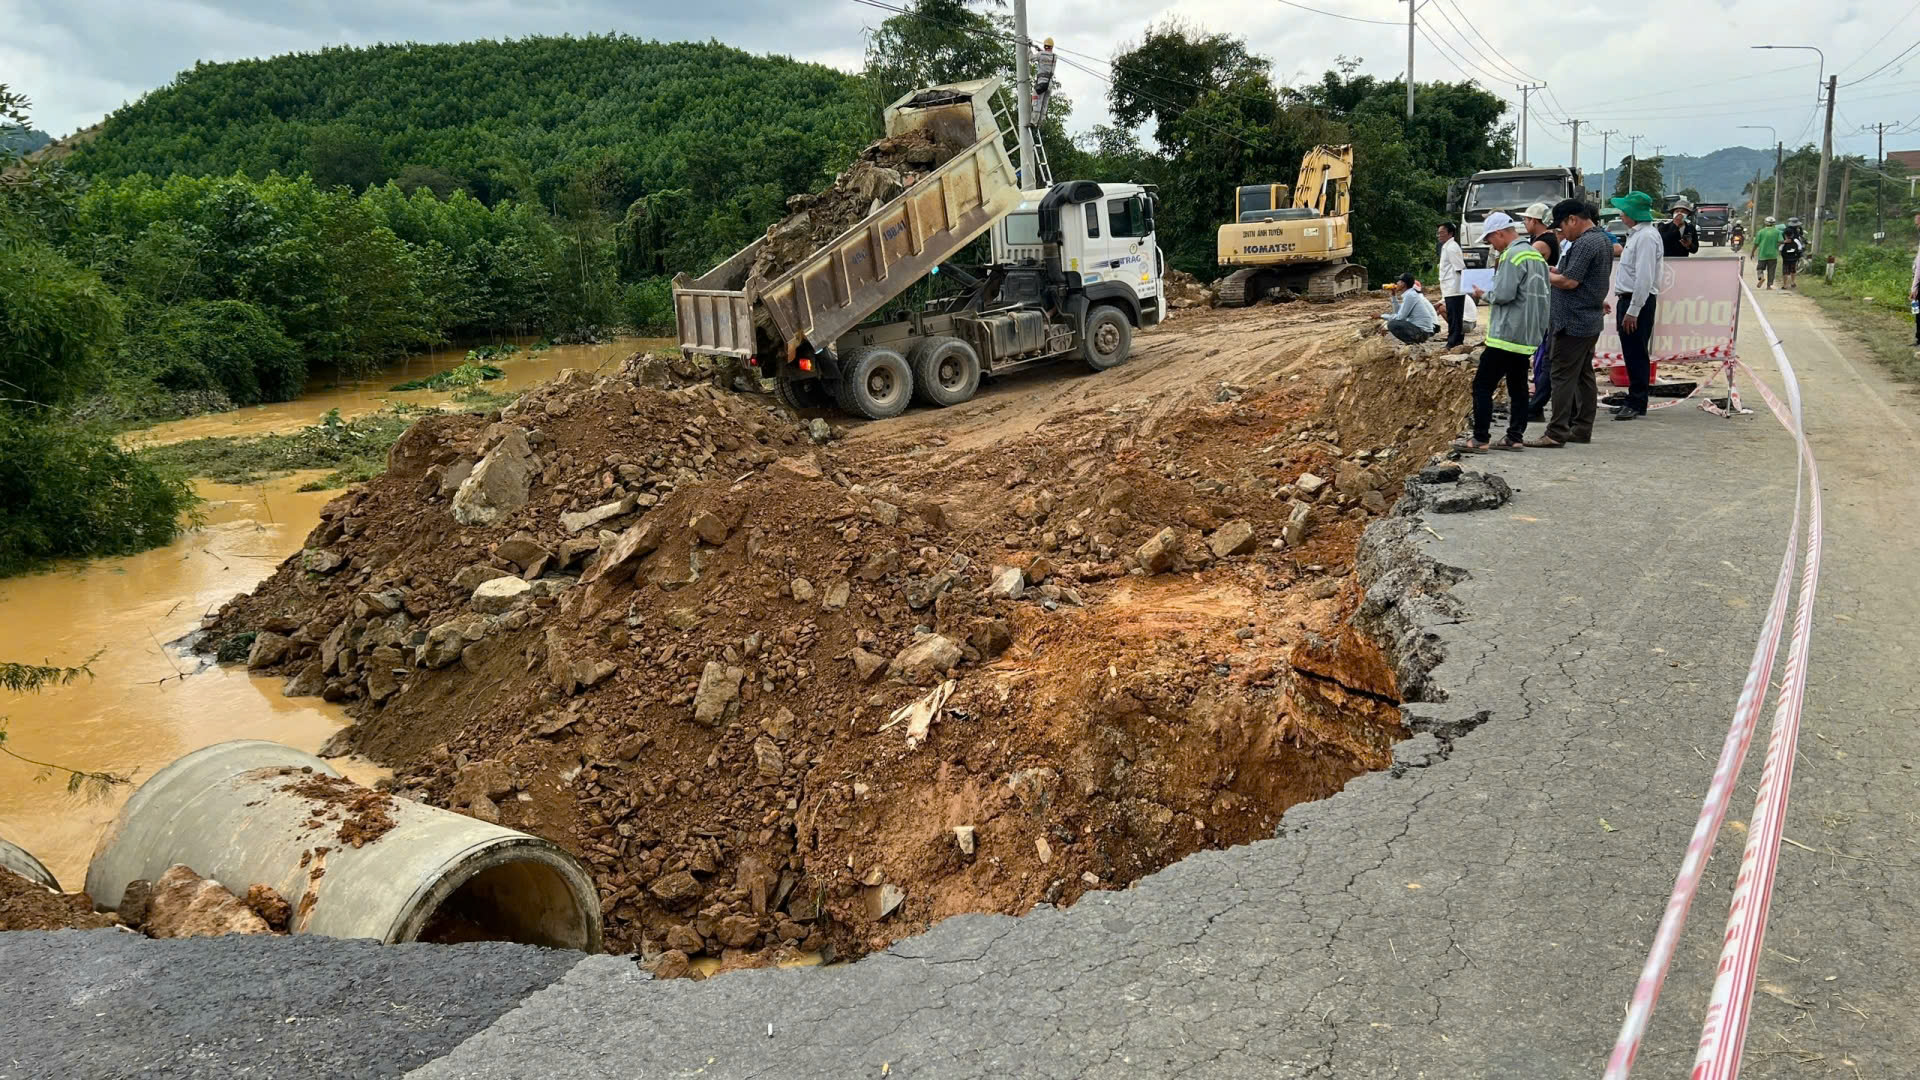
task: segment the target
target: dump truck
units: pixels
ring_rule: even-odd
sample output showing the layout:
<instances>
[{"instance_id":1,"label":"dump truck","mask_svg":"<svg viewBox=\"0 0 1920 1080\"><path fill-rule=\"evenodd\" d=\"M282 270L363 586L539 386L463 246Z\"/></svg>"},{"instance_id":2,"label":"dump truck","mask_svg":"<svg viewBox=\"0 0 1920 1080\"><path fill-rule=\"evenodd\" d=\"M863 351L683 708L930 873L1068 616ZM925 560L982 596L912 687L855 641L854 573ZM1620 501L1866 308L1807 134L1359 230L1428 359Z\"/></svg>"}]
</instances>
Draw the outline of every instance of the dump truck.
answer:
<instances>
[{"instance_id":1,"label":"dump truck","mask_svg":"<svg viewBox=\"0 0 1920 1080\"><path fill-rule=\"evenodd\" d=\"M1702 202L1695 207L1693 218L1697 231L1699 241L1702 245L1723 246L1729 242L1732 217L1731 204Z\"/></svg>"},{"instance_id":2,"label":"dump truck","mask_svg":"<svg viewBox=\"0 0 1920 1080\"><path fill-rule=\"evenodd\" d=\"M1319 145L1303 156L1295 185L1277 184L1240 186L1235 191L1235 221L1220 226L1217 236L1217 264L1233 271L1213 286L1223 307L1253 304L1276 290L1287 289L1311 299L1327 299L1367 288L1366 268L1349 262L1354 245L1349 223L1353 153L1351 145Z\"/></svg>"},{"instance_id":3,"label":"dump truck","mask_svg":"<svg viewBox=\"0 0 1920 1080\"><path fill-rule=\"evenodd\" d=\"M1126 361L1134 332L1164 318L1153 192L1143 185L1070 181L1022 191L994 105L999 78L923 88L904 95L883 114L889 138L918 130L958 150L944 163L782 272L766 278L753 272L769 239L764 236L698 278L678 275L672 287L679 344L688 356L731 358L772 381L780 399L794 409L828 403L869 420L895 417L915 401L940 408L969 400L984 379L1046 361L1075 356L1096 372ZM951 290L884 321L875 316L930 276ZM951 261L990 230L990 262L968 266Z\"/></svg>"},{"instance_id":4,"label":"dump truck","mask_svg":"<svg viewBox=\"0 0 1920 1080\"><path fill-rule=\"evenodd\" d=\"M1567 167L1523 167L1477 172L1465 182L1463 198L1459 205L1462 232L1460 238L1466 268L1484 268L1494 265L1491 249L1484 239L1484 221L1493 211L1505 212L1518 221L1524 210L1535 202L1544 202L1550 207L1565 199L1582 197L1585 191L1581 172Z\"/></svg>"}]
</instances>

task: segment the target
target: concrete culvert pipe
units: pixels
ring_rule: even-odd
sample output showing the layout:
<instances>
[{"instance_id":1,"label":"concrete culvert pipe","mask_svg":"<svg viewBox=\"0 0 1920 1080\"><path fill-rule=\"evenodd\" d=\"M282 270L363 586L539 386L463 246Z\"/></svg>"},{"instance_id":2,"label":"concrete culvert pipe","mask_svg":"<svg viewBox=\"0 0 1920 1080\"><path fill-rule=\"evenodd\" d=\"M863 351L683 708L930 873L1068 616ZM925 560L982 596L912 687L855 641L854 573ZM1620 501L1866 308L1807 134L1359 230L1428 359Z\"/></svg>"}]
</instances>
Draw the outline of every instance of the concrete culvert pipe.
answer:
<instances>
[{"instance_id":1,"label":"concrete culvert pipe","mask_svg":"<svg viewBox=\"0 0 1920 1080\"><path fill-rule=\"evenodd\" d=\"M135 793L98 846L87 873L87 891L103 909L116 909L133 879L157 880L172 864L183 864L241 894L254 884L271 885L293 908L290 931L344 938L374 938L385 942L498 940L598 952L602 943L598 898L592 879L572 856L546 840L351 784L317 757L269 741L245 740L216 744L180 758L151 777Z\"/></svg>"},{"instance_id":2,"label":"concrete culvert pipe","mask_svg":"<svg viewBox=\"0 0 1920 1080\"><path fill-rule=\"evenodd\" d=\"M33 881L55 891L62 891L57 879L45 865L28 851L0 837L0 866L28 880Z\"/></svg>"}]
</instances>

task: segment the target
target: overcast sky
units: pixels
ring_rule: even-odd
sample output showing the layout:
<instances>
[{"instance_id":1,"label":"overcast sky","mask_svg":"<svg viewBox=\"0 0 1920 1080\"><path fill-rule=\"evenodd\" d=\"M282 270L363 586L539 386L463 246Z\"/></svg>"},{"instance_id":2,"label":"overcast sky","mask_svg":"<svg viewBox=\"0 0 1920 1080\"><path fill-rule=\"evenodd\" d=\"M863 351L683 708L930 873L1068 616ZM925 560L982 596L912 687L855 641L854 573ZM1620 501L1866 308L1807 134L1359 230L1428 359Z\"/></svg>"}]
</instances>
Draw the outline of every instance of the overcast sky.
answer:
<instances>
[{"instance_id":1,"label":"overcast sky","mask_svg":"<svg viewBox=\"0 0 1920 1080\"><path fill-rule=\"evenodd\" d=\"M1920 47L1882 68L1920 40L1920 3L1786 0L1565 0L1552 6L1497 0L1422 0L1415 62L1417 79L1470 77L1514 101L1521 75L1547 82L1550 91L1535 95L1529 157L1536 163L1564 163L1568 155L1567 116L1583 119L1581 158L1589 169L1601 153L1600 129L1618 129L1609 154L1618 161L1628 135L1644 135L1640 150L1699 153L1732 144L1768 145L1771 135L1737 125L1772 125L1789 145L1819 139L1815 93L1821 62L1814 52L1751 51L1755 44L1814 45L1825 51L1826 72L1840 74L1835 145L1846 152L1874 153L1874 136L1860 128L1881 121L1902 126L1887 149L1920 148ZM615 32L663 40L708 39L858 70L868 31L887 14L851 0L686 3L657 0L348 0L245 3L234 0L0 0L0 80L33 97L36 125L59 135L92 123L201 60L227 60L382 41L440 42L544 34ZM1031 0L1030 34L1055 36L1060 48L1105 59L1154 21L1172 15L1246 36L1284 82L1315 78L1341 55L1362 57L1365 71L1390 78L1405 69L1405 0L1302 0L1313 12L1275 0ZM1079 100L1075 130L1104 119L1105 84L1090 74L1063 66L1061 87Z\"/></svg>"}]
</instances>

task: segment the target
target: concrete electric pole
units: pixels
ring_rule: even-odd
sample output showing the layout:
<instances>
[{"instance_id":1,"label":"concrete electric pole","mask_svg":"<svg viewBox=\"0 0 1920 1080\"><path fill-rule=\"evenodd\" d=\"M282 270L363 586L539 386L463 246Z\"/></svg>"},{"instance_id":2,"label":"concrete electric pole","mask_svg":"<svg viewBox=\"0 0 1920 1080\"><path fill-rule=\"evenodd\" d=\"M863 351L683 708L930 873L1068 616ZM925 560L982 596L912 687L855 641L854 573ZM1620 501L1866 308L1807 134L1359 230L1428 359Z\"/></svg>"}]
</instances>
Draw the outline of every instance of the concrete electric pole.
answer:
<instances>
[{"instance_id":1,"label":"concrete electric pole","mask_svg":"<svg viewBox=\"0 0 1920 1080\"><path fill-rule=\"evenodd\" d=\"M1034 153L1031 110L1033 93L1033 82L1030 64L1030 42L1028 37L1026 0L1013 0L1014 15L1018 141L1019 160L1018 169L1021 187L1025 189L1035 186L1037 175L1034 165Z\"/></svg>"},{"instance_id":2,"label":"concrete electric pole","mask_svg":"<svg viewBox=\"0 0 1920 1080\"><path fill-rule=\"evenodd\" d=\"M1630 135L1630 153L1628 161L1627 191L1634 191L1634 170L1637 163L1637 144L1638 140L1645 137L1644 135Z\"/></svg>"},{"instance_id":3,"label":"concrete electric pole","mask_svg":"<svg viewBox=\"0 0 1920 1080\"><path fill-rule=\"evenodd\" d=\"M1516 89L1522 93L1522 100L1520 112L1520 164L1530 164L1530 156L1528 152L1528 122L1530 113L1529 104L1530 92L1544 88L1545 84L1530 84L1524 85L1516 84Z\"/></svg>"},{"instance_id":4,"label":"concrete electric pole","mask_svg":"<svg viewBox=\"0 0 1920 1080\"><path fill-rule=\"evenodd\" d=\"M1410 122L1414 115L1414 59L1416 23L1415 16L1418 5L1417 0L1405 0L1408 4L1407 64L1406 69L1406 117Z\"/></svg>"},{"instance_id":5,"label":"concrete electric pole","mask_svg":"<svg viewBox=\"0 0 1920 1080\"><path fill-rule=\"evenodd\" d=\"M1562 122L1571 127L1571 159L1570 166L1573 171L1578 172L1579 166L1579 131L1582 121L1577 119L1569 119Z\"/></svg>"},{"instance_id":6,"label":"concrete electric pole","mask_svg":"<svg viewBox=\"0 0 1920 1080\"><path fill-rule=\"evenodd\" d=\"M1607 129L1600 132L1603 138L1602 169L1601 183L1604 189L1606 182L1606 173L1613 168L1608 152L1610 136L1619 133L1618 129ZM1607 197L1608 191L1602 190L1602 198Z\"/></svg>"},{"instance_id":7,"label":"concrete electric pole","mask_svg":"<svg viewBox=\"0 0 1920 1080\"><path fill-rule=\"evenodd\" d=\"M1817 180L1813 214L1815 228L1809 253L1816 253L1820 250L1824 227L1824 214L1828 172L1832 155L1832 132L1835 108L1836 75L1829 78L1826 90L1826 108L1822 150Z\"/></svg>"},{"instance_id":8,"label":"concrete electric pole","mask_svg":"<svg viewBox=\"0 0 1920 1080\"><path fill-rule=\"evenodd\" d=\"M1877 133L1876 172L1874 179L1876 211L1874 242L1877 246L1884 238L1884 229L1882 195L1885 162L1884 153L1884 132L1890 126L1899 126L1882 122L1870 125Z\"/></svg>"}]
</instances>

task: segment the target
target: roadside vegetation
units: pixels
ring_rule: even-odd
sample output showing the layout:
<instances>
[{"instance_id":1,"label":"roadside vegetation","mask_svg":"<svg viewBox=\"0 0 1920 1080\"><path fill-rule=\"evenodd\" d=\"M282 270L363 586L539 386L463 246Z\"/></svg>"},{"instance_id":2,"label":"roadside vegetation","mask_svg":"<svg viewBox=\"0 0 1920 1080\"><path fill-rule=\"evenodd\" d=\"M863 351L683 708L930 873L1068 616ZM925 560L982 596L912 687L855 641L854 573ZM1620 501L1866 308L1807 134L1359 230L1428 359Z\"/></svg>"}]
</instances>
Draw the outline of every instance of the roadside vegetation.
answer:
<instances>
[{"instance_id":1,"label":"roadside vegetation","mask_svg":"<svg viewBox=\"0 0 1920 1080\"><path fill-rule=\"evenodd\" d=\"M432 410L401 404L354 419L342 419L336 409L328 413L319 423L291 433L249 437L241 436L208 437L139 450L138 455L146 464L177 474L204 477L226 484L249 484L264 478L301 470L330 469L329 475L303 486L302 490L324 490L367 480L385 471L387 451L416 419Z\"/></svg>"},{"instance_id":2,"label":"roadside vegetation","mask_svg":"<svg viewBox=\"0 0 1920 1080\"><path fill-rule=\"evenodd\" d=\"M1802 273L1802 291L1836 318L1841 325L1851 328L1876 359L1902 380L1920 382L1920 351L1913 348L1914 325L1908 294L1912 271L1913 248L1911 239L1904 243L1856 244L1837 256L1834 284L1828 285L1819 273ZM1907 217L1898 235L1912 232Z\"/></svg>"}]
</instances>

